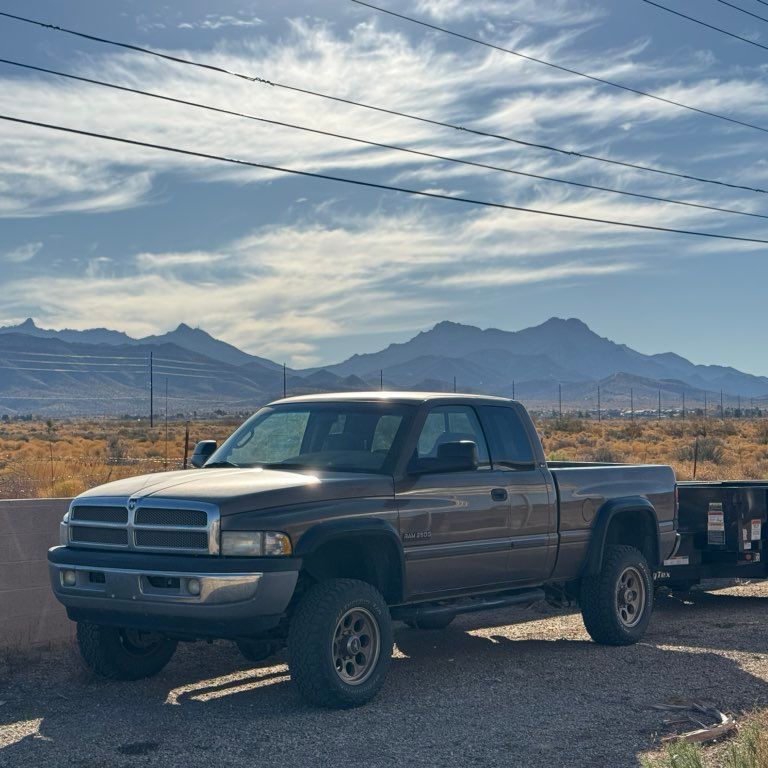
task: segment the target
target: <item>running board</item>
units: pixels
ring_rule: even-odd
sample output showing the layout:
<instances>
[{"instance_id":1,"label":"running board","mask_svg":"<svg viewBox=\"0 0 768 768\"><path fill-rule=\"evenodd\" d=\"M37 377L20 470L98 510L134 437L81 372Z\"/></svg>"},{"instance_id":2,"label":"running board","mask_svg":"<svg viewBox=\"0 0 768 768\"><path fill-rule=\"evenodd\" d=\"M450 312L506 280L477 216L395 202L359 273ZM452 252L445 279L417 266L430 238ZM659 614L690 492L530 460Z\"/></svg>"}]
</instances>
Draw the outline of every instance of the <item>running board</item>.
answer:
<instances>
[{"instance_id":1,"label":"running board","mask_svg":"<svg viewBox=\"0 0 768 768\"><path fill-rule=\"evenodd\" d=\"M405 621L417 620L426 617L446 617L501 608L514 605L531 604L545 599L545 592L541 589L532 589L510 594L473 598L451 603L431 603L408 606L400 606L392 609L392 618Z\"/></svg>"}]
</instances>

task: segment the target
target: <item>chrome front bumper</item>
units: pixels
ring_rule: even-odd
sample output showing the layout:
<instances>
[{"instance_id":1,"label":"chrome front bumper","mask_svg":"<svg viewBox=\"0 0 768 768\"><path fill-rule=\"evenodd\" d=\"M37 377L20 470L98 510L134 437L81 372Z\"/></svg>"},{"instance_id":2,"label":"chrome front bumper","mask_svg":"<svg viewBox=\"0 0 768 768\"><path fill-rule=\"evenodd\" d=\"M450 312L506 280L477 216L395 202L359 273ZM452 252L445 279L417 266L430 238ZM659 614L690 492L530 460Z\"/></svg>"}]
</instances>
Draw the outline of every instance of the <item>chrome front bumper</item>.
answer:
<instances>
[{"instance_id":1,"label":"chrome front bumper","mask_svg":"<svg viewBox=\"0 0 768 768\"><path fill-rule=\"evenodd\" d=\"M259 559L238 558L236 562L221 558L180 558L84 551L65 547L56 547L49 552L49 571L52 588L56 597L67 609L70 619L115 624L127 627L151 626L163 631L220 636L238 636L251 633L254 626L279 623L293 595L299 573L297 562L274 563ZM243 567L253 566L252 572Z\"/></svg>"}]
</instances>

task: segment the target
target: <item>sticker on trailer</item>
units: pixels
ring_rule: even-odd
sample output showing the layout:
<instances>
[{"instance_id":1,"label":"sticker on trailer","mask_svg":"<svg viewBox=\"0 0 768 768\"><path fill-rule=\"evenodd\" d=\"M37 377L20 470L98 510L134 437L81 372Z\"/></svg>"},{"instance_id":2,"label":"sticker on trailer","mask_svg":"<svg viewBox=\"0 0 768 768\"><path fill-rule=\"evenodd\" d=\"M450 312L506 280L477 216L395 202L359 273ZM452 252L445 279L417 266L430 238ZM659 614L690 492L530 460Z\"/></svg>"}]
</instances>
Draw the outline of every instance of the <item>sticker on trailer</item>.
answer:
<instances>
[{"instance_id":1,"label":"sticker on trailer","mask_svg":"<svg viewBox=\"0 0 768 768\"><path fill-rule=\"evenodd\" d=\"M723 505L721 503L709 502L707 521L708 545L725 545L725 531Z\"/></svg>"},{"instance_id":2,"label":"sticker on trailer","mask_svg":"<svg viewBox=\"0 0 768 768\"><path fill-rule=\"evenodd\" d=\"M751 541L759 541L761 538L761 520L757 519L753 519L751 522Z\"/></svg>"}]
</instances>

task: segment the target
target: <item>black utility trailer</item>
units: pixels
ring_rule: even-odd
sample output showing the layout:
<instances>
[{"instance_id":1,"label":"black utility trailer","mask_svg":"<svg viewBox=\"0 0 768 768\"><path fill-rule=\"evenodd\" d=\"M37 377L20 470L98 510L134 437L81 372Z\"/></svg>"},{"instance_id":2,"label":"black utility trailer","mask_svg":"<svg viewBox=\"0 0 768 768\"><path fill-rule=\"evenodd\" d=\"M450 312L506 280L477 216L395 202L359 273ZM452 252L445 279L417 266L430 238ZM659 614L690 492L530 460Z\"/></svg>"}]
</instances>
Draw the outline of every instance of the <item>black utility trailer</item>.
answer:
<instances>
[{"instance_id":1,"label":"black utility trailer","mask_svg":"<svg viewBox=\"0 0 768 768\"><path fill-rule=\"evenodd\" d=\"M678 484L679 505L678 512L679 544L671 556L665 560L657 576L657 583L676 589L687 589L704 579L727 578L768 578L765 548L768 538L768 481L730 482L682 482Z\"/></svg>"}]
</instances>

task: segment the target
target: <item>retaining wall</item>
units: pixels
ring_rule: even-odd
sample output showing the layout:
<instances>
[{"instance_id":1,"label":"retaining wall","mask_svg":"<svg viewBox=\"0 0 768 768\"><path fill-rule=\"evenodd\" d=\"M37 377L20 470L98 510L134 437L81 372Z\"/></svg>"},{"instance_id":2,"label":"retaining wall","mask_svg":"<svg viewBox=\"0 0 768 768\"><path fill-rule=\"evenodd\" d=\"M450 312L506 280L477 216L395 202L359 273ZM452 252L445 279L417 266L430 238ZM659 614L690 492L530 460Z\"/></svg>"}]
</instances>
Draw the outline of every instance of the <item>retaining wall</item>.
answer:
<instances>
[{"instance_id":1,"label":"retaining wall","mask_svg":"<svg viewBox=\"0 0 768 768\"><path fill-rule=\"evenodd\" d=\"M75 625L68 621L64 609L55 599L50 589L46 556L48 548L59 543L59 524L68 507L70 499L31 499L27 500L0 500L0 650L16 648L29 649L69 641L73 635Z\"/></svg>"}]
</instances>

